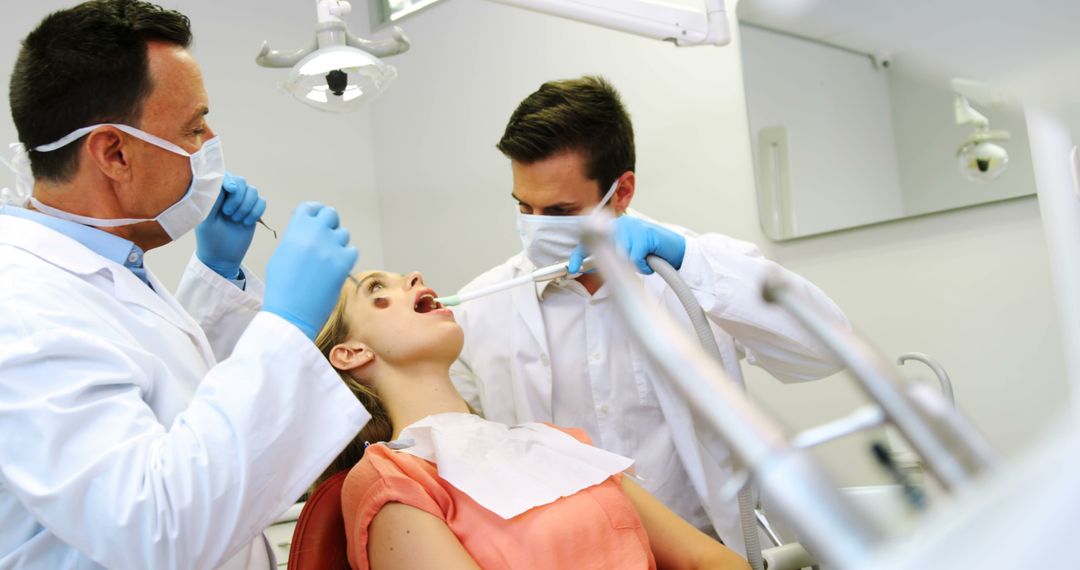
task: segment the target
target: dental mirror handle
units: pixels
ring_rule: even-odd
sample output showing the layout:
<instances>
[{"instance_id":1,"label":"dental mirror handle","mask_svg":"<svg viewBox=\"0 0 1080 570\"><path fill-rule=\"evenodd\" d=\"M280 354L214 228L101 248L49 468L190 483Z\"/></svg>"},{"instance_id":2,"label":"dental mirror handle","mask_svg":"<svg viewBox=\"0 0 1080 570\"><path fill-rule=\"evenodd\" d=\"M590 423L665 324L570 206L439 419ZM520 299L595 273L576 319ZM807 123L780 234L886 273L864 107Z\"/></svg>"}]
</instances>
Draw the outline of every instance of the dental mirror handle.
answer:
<instances>
[{"instance_id":1,"label":"dental mirror handle","mask_svg":"<svg viewBox=\"0 0 1080 570\"><path fill-rule=\"evenodd\" d=\"M508 280L486 288L435 299L435 301L447 307L456 306L466 301L485 296L531 282L542 282L569 276L568 267L568 262L562 262L538 269L527 275ZM594 268L593 257L589 256L583 260L581 268L583 273Z\"/></svg>"}]
</instances>

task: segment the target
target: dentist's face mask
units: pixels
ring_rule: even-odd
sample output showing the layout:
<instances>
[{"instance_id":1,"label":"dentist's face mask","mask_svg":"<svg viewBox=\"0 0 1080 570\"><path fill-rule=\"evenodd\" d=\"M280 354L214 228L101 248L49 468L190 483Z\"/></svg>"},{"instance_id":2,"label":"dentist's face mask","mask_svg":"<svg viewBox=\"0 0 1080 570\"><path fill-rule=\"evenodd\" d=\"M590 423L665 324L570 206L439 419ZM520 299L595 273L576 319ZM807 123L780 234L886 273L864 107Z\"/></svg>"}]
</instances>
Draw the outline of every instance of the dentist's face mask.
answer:
<instances>
[{"instance_id":1,"label":"dentist's face mask","mask_svg":"<svg viewBox=\"0 0 1080 570\"><path fill-rule=\"evenodd\" d=\"M534 215L517 212L517 228L527 258L538 268L566 262L575 248L581 241L585 221L592 215L603 208L610 200L618 186L618 178L594 209L587 215L562 216Z\"/></svg>"},{"instance_id":2,"label":"dentist's face mask","mask_svg":"<svg viewBox=\"0 0 1080 570\"><path fill-rule=\"evenodd\" d=\"M94 227L117 227L152 221L156 221L172 239L176 240L194 228L207 217L221 189L225 174L224 158L220 138L215 137L205 142L200 150L193 154L170 142L130 126L122 124L98 124L79 129L57 141L34 149L39 152L48 152L64 147L102 126L111 126L155 146L182 156L189 157L192 174L191 182L187 191L181 199L153 218L141 218L101 219L71 214L43 204L31 195L30 203L41 212L55 217Z\"/></svg>"}]
</instances>

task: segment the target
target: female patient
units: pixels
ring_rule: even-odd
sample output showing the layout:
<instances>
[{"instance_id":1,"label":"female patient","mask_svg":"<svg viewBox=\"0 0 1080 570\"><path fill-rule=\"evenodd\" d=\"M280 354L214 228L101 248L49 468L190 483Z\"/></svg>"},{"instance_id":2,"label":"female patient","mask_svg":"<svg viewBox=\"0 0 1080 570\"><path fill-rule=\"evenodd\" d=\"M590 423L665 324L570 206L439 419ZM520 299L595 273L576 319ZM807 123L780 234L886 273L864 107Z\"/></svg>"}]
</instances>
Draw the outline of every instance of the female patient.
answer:
<instances>
[{"instance_id":1,"label":"female patient","mask_svg":"<svg viewBox=\"0 0 1080 570\"><path fill-rule=\"evenodd\" d=\"M450 381L449 368L462 348L463 334L450 311L439 306L419 274L402 275L373 272L359 276L358 285L347 282L333 314L315 342L374 418L323 476L350 469L342 493L350 565L354 568L395 569L436 568L749 568L739 556L683 521L622 473L631 461L582 443L589 440L580 430L560 430L538 423L511 429L473 415Z\"/></svg>"}]
</instances>

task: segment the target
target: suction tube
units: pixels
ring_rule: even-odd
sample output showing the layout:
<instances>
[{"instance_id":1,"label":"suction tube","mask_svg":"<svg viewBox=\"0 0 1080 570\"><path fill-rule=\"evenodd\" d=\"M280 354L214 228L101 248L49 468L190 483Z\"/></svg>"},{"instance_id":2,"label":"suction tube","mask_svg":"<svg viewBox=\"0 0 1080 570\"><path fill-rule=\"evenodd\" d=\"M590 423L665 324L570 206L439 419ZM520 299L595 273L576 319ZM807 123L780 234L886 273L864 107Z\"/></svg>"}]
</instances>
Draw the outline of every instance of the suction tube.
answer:
<instances>
[{"instance_id":1,"label":"suction tube","mask_svg":"<svg viewBox=\"0 0 1080 570\"><path fill-rule=\"evenodd\" d=\"M655 272L660 275L672 290L689 316L696 335L704 351L722 366L722 356L705 313L691 290L672 265L658 256L650 255L645 260ZM738 492L738 500L740 519L748 561L753 570L765 570L757 528L752 486L748 483Z\"/></svg>"}]
</instances>

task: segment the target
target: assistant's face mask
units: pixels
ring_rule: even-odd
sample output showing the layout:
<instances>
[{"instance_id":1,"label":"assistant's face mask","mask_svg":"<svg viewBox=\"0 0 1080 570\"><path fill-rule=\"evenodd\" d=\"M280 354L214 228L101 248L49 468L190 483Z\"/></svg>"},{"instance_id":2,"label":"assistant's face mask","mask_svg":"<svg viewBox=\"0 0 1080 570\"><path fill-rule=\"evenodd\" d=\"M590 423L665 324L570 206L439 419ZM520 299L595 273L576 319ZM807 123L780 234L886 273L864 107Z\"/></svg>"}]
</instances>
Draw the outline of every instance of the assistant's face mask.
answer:
<instances>
[{"instance_id":1,"label":"assistant's face mask","mask_svg":"<svg viewBox=\"0 0 1080 570\"><path fill-rule=\"evenodd\" d=\"M170 142L128 125L106 123L81 128L55 142L34 148L39 152L49 152L63 147L103 126L111 126L155 146L182 156L189 157L192 174L191 182L187 191L181 199L153 218L139 219L134 218L102 219L76 215L42 204L32 196L28 199L35 209L55 217L94 227L119 227L155 220L174 241L191 230L207 217L221 189L225 174L224 156L219 136L205 142L199 150L193 154Z\"/></svg>"},{"instance_id":2,"label":"assistant's face mask","mask_svg":"<svg viewBox=\"0 0 1080 570\"><path fill-rule=\"evenodd\" d=\"M580 244L585 220L605 206L610 200L618 186L618 178L594 209L587 215L559 216L523 214L517 211L517 228L527 257L537 268L567 261L576 246Z\"/></svg>"}]
</instances>

